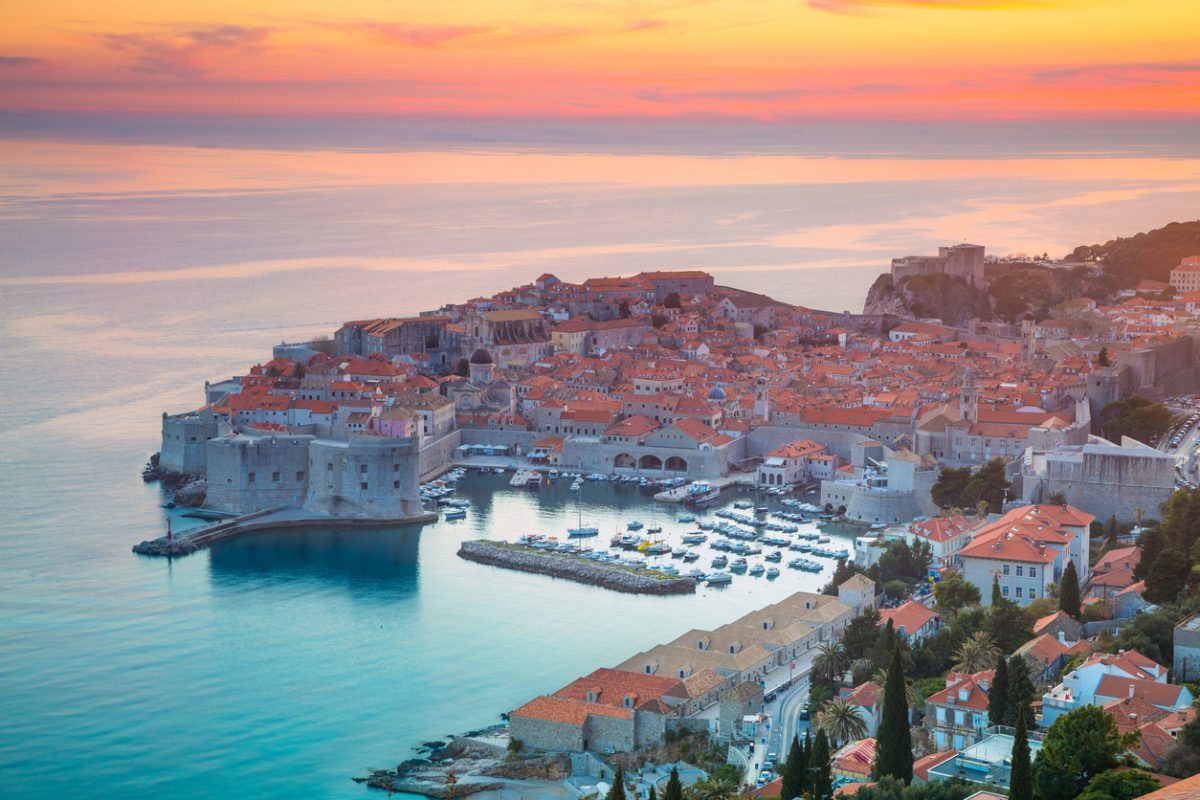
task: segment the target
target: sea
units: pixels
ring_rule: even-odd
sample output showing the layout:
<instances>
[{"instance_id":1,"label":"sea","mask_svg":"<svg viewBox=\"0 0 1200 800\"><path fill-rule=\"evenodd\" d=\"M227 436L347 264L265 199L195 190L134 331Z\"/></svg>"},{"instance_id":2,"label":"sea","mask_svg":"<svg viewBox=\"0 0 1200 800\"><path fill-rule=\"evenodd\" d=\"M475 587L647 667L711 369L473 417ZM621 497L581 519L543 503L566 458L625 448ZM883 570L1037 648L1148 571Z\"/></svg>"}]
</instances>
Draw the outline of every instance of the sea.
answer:
<instances>
[{"instance_id":1,"label":"sea","mask_svg":"<svg viewBox=\"0 0 1200 800\"><path fill-rule=\"evenodd\" d=\"M376 123L0 115L0 787L5 798L363 798L369 793L350 778L409 758L420 743L499 722L500 715L599 666L610 666L694 627L716 626L799 589L816 589L827 576L787 571L775 582L747 577L685 597L641 597L468 563L454 555L461 539L561 532L585 517L607 534L634 519L676 530L675 512L631 487L587 484L580 500L562 484L535 491L510 489L502 476L468 476L458 492L472 502L467 519L415 528L261 533L175 560L136 557L129 547L190 521L138 473L158 444L161 416L201 405L204 383L240 374L270 357L272 344L331 334L344 319L410 314L529 282L547 271L567 280L661 269L706 269L719 281L813 308L856 311L888 259L968 239L996 253L1051 253L1199 216L1200 142L1181 125L1049 125L679 126L435 123L417 127Z\"/></svg>"}]
</instances>

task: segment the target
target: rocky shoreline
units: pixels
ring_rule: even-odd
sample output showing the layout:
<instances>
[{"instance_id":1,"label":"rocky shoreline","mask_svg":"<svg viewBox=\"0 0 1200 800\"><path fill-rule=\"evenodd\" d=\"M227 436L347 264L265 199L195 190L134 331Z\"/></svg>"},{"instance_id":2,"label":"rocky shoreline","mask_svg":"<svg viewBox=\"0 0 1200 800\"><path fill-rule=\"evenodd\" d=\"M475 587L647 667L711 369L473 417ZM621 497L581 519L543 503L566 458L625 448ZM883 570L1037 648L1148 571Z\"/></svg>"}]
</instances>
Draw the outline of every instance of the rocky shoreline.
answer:
<instances>
[{"instance_id":1,"label":"rocky shoreline","mask_svg":"<svg viewBox=\"0 0 1200 800\"><path fill-rule=\"evenodd\" d=\"M570 759L564 754L550 754L521 757L508 753L506 728L501 727L454 738L449 743L433 742L426 743L427 757L410 759L398 764L394 770L373 770L366 776L353 778L354 782L391 792L403 792L437 798L465 797L482 792L502 789L509 781L561 781L570 774Z\"/></svg>"},{"instance_id":2,"label":"rocky shoreline","mask_svg":"<svg viewBox=\"0 0 1200 800\"><path fill-rule=\"evenodd\" d=\"M469 561L521 571L546 575L627 593L663 595L690 594L696 591L696 580L689 577L673 577L644 574L626 566L588 561L580 558L539 551L508 544L483 540L463 542L458 553L459 557Z\"/></svg>"}]
</instances>

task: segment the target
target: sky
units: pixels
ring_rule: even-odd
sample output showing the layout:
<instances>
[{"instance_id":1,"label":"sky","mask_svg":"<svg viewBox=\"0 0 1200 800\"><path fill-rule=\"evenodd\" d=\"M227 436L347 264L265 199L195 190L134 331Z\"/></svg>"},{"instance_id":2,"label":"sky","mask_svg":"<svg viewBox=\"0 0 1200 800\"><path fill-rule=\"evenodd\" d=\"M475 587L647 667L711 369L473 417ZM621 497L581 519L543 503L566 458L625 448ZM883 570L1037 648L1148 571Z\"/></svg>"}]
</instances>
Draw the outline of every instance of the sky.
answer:
<instances>
[{"instance_id":1,"label":"sky","mask_svg":"<svg viewBox=\"0 0 1200 800\"><path fill-rule=\"evenodd\" d=\"M443 0L439 2L183 0L179 2L42 0L36 3L7 0L0 8L0 112L90 112L288 117L357 116L424 118L595 120L993 120L1180 119L1200 115L1200 4L1192 0L532 0Z\"/></svg>"}]
</instances>

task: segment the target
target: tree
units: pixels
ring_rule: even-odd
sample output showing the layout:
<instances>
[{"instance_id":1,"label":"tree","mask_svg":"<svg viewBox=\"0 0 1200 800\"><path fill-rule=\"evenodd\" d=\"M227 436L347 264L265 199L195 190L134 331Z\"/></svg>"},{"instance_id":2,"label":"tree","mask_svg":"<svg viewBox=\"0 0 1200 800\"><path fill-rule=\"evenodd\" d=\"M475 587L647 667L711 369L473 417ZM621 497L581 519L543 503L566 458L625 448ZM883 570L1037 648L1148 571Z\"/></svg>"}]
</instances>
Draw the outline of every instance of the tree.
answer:
<instances>
[{"instance_id":1,"label":"tree","mask_svg":"<svg viewBox=\"0 0 1200 800\"><path fill-rule=\"evenodd\" d=\"M1006 476L1006 462L998 457L987 462L970 478L959 499L962 507L974 506L981 501L986 501L988 510L994 513L1000 512L1011 485Z\"/></svg>"},{"instance_id":2,"label":"tree","mask_svg":"<svg viewBox=\"0 0 1200 800\"><path fill-rule=\"evenodd\" d=\"M866 571L859 565L855 562L844 559L838 559L836 563L835 572L829 581L821 590L822 594L833 596L837 596L837 587L854 576L861 574L865 575Z\"/></svg>"},{"instance_id":3,"label":"tree","mask_svg":"<svg viewBox=\"0 0 1200 800\"><path fill-rule=\"evenodd\" d=\"M1061 610L1075 619L1079 619L1081 610L1080 592L1077 574L1073 561L1068 560L1060 582L1059 595L1059 605Z\"/></svg>"},{"instance_id":4,"label":"tree","mask_svg":"<svg viewBox=\"0 0 1200 800\"><path fill-rule=\"evenodd\" d=\"M671 292L664 298L663 305L665 308L678 309L682 309L682 301L680 295L675 292Z\"/></svg>"},{"instance_id":5,"label":"tree","mask_svg":"<svg viewBox=\"0 0 1200 800\"><path fill-rule=\"evenodd\" d=\"M683 789L677 767L672 767L671 773L663 793L662 800L683 800Z\"/></svg>"},{"instance_id":6,"label":"tree","mask_svg":"<svg viewBox=\"0 0 1200 800\"><path fill-rule=\"evenodd\" d=\"M1137 770L1108 770L1097 775L1089 782L1084 792L1080 795L1079 800L1132 800L1161 788L1161 782L1151 774Z\"/></svg>"},{"instance_id":7,"label":"tree","mask_svg":"<svg viewBox=\"0 0 1200 800\"><path fill-rule=\"evenodd\" d=\"M902 782L890 777L886 777L873 785L857 784L861 787L855 793L856 800L962 800L980 791L981 785L957 778L934 781L926 784L906 786Z\"/></svg>"},{"instance_id":8,"label":"tree","mask_svg":"<svg viewBox=\"0 0 1200 800\"><path fill-rule=\"evenodd\" d=\"M875 608L869 608L862 614L852 619L844 631L841 640L842 646L848 658L852 661L866 657L870 655L879 636L880 614Z\"/></svg>"},{"instance_id":9,"label":"tree","mask_svg":"<svg viewBox=\"0 0 1200 800\"><path fill-rule=\"evenodd\" d=\"M994 575L991 597L991 605L996 606L1004 602L1004 599L1000 588L998 575Z\"/></svg>"},{"instance_id":10,"label":"tree","mask_svg":"<svg viewBox=\"0 0 1200 800\"><path fill-rule=\"evenodd\" d=\"M1192 565L1188 555L1175 548L1167 548L1162 551L1154 561L1145 582L1146 588L1143 594L1146 601L1157 604L1164 604L1174 602L1184 588L1191 573Z\"/></svg>"},{"instance_id":11,"label":"tree","mask_svg":"<svg viewBox=\"0 0 1200 800\"><path fill-rule=\"evenodd\" d=\"M974 584L967 582L959 573L951 573L934 584L934 596L938 611L944 617L948 618L952 617L962 608L979 603L981 599L979 589Z\"/></svg>"},{"instance_id":12,"label":"tree","mask_svg":"<svg viewBox=\"0 0 1200 800\"><path fill-rule=\"evenodd\" d=\"M1011 758L1009 800L1032 800L1033 794L1032 773L1025 715L1018 716Z\"/></svg>"},{"instance_id":13,"label":"tree","mask_svg":"<svg viewBox=\"0 0 1200 800\"><path fill-rule=\"evenodd\" d=\"M618 315L620 319L627 319L633 314L628 299L622 299L618 305Z\"/></svg>"},{"instance_id":14,"label":"tree","mask_svg":"<svg viewBox=\"0 0 1200 800\"><path fill-rule=\"evenodd\" d=\"M664 327L670 320L670 318L663 314L655 313L651 315L651 324L656 329Z\"/></svg>"},{"instance_id":15,"label":"tree","mask_svg":"<svg viewBox=\"0 0 1200 800\"><path fill-rule=\"evenodd\" d=\"M1061 506L1067 505L1066 497L1064 493L1060 492L1054 492L1046 498L1046 505Z\"/></svg>"},{"instance_id":16,"label":"tree","mask_svg":"<svg viewBox=\"0 0 1200 800\"><path fill-rule=\"evenodd\" d=\"M336 346L335 341L325 335L320 335L313 338L309 343L309 348L320 353L333 356Z\"/></svg>"},{"instance_id":17,"label":"tree","mask_svg":"<svg viewBox=\"0 0 1200 800\"><path fill-rule=\"evenodd\" d=\"M781 777L781 800L791 800L801 796L806 789L806 767L803 750L797 736L794 735L786 760L780 773Z\"/></svg>"},{"instance_id":18,"label":"tree","mask_svg":"<svg viewBox=\"0 0 1200 800\"><path fill-rule=\"evenodd\" d=\"M1164 405L1142 395L1134 395L1127 398L1111 402L1104 406L1099 415L1098 421L1101 434L1110 441L1119 442L1124 435L1145 443L1152 445L1166 433L1174 423L1175 417Z\"/></svg>"},{"instance_id":19,"label":"tree","mask_svg":"<svg viewBox=\"0 0 1200 800\"><path fill-rule=\"evenodd\" d=\"M1103 345L1097 355L1097 364L1101 367L1107 367L1111 365L1108 348Z\"/></svg>"},{"instance_id":20,"label":"tree","mask_svg":"<svg viewBox=\"0 0 1200 800\"><path fill-rule=\"evenodd\" d=\"M1057 718L1048 730L1033 768L1034 789L1040 800L1074 800L1093 777L1116 766L1118 755L1135 741L1138 734L1122 735L1116 726L1114 717L1100 706L1083 706Z\"/></svg>"},{"instance_id":21,"label":"tree","mask_svg":"<svg viewBox=\"0 0 1200 800\"><path fill-rule=\"evenodd\" d=\"M991 636L986 631L979 631L962 643L955 655L956 661L953 667L955 671L965 673L976 673L993 667L1000 653Z\"/></svg>"},{"instance_id":22,"label":"tree","mask_svg":"<svg viewBox=\"0 0 1200 800\"><path fill-rule=\"evenodd\" d=\"M605 797L605 800L626 800L623 769L618 766L611 786Z\"/></svg>"},{"instance_id":23,"label":"tree","mask_svg":"<svg viewBox=\"0 0 1200 800\"><path fill-rule=\"evenodd\" d=\"M826 734L823 730L818 730L809 763L813 776L812 787L811 791L813 800L830 800L833 790L831 768L831 756L829 744Z\"/></svg>"},{"instance_id":24,"label":"tree","mask_svg":"<svg viewBox=\"0 0 1200 800\"><path fill-rule=\"evenodd\" d=\"M689 789L687 793L689 800L734 800L738 795L739 787L736 778L717 773L706 779L693 784Z\"/></svg>"},{"instance_id":25,"label":"tree","mask_svg":"<svg viewBox=\"0 0 1200 800\"><path fill-rule=\"evenodd\" d=\"M990 725L1003 725L1007 711L1007 688L1008 680L1007 663L1005 659L998 658L992 684L988 694L988 716Z\"/></svg>"},{"instance_id":26,"label":"tree","mask_svg":"<svg viewBox=\"0 0 1200 800\"><path fill-rule=\"evenodd\" d=\"M814 677L822 679L831 685L844 673L849 664L849 660L840 643L834 640L820 644L817 655L813 658L812 671Z\"/></svg>"},{"instance_id":27,"label":"tree","mask_svg":"<svg viewBox=\"0 0 1200 800\"><path fill-rule=\"evenodd\" d=\"M875 780L889 774L907 784L911 782L913 758L911 732L909 721L909 708L905 694L905 680L899 647L894 647L885 685L881 721L879 726L874 774Z\"/></svg>"},{"instance_id":28,"label":"tree","mask_svg":"<svg viewBox=\"0 0 1200 800\"><path fill-rule=\"evenodd\" d=\"M931 497L935 504L942 508L948 508L960 505L960 499L971 477L971 473L968 467L942 469L931 489Z\"/></svg>"},{"instance_id":29,"label":"tree","mask_svg":"<svg viewBox=\"0 0 1200 800\"><path fill-rule=\"evenodd\" d=\"M995 603L988 609L986 629L1002 652L1012 652L1033 637L1031 624L1022 611L1014 602L1001 598L1000 603Z\"/></svg>"},{"instance_id":30,"label":"tree","mask_svg":"<svg viewBox=\"0 0 1200 800\"><path fill-rule=\"evenodd\" d=\"M461 358L457 360L454 369L454 374L461 377L469 377L469 362L467 358Z\"/></svg>"},{"instance_id":31,"label":"tree","mask_svg":"<svg viewBox=\"0 0 1200 800\"><path fill-rule=\"evenodd\" d=\"M1033 714L1032 705L1036 696L1036 689L1029 675L1028 666L1024 656L1014 654L1008 659L1007 672L1006 706L1004 724L1015 728L1019 718L1023 718L1027 726L1033 723Z\"/></svg>"},{"instance_id":32,"label":"tree","mask_svg":"<svg viewBox=\"0 0 1200 800\"><path fill-rule=\"evenodd\" d=\"M656 790L653 784L649 789L648 800L657 800Z\"/></svg>"},{"instance_id":33,"label":"tree","mask_svg":"<svg viewBox=\"0 0 1200 800\"><path fill-rule=\"evenodd\" d=\"M873 660L875 664L881 666L889 662L893 652L897 647L897 639L894 628L894 621L890 618L878 636L873 654Z\"/></svg>"},{"instance_id":34,"label":"tree","mask_svg":"<svg viewBox=\"0 0 1200 800\"><path fill-rule=\"evenodd\" d=\"M857 707L847 700L842 698L835 698L827 703L819 713L816 721L821 730L825 732L832 741L835 746L863 738L867 731L866 721L859 713Z\"/></svg>"}]
</instances>

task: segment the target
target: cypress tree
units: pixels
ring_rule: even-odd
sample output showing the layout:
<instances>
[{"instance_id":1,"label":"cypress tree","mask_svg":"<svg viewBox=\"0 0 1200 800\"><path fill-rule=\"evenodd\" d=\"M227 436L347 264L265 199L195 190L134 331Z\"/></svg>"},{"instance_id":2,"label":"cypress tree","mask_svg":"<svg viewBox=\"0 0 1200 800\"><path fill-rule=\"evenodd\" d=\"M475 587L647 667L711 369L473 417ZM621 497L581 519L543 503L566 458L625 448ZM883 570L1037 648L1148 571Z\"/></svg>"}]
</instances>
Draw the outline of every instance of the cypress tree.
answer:
<instances>
[{"instance_id":1,"label":"cypress tree","mask_svg":"<svg viewBox=\"0 0 1200 800\"><path fill-rule=\"evenodd\" d=\"M623 771L622 768L618 767L611 787L605 797L605 800L626 800Z\"/></svg>"},{"instance_id":2,"label":"cypress tree","mask_svg":"<svg viewBox=\"0 0 1200 800\"><path fill-rule=\"evenodd\" d=\"M648 800L657 800L656 791L654 786L649 787Z\"/></svg>"},{"instance_id":3,"label":"cypress tree","mask_svg":"<svg viewBox=\"0 0 1200 800\"><path fill-rule=\"evenodd\" d=\"M780 796L781 800L793 800L793 798L800 797L805 787L805 768L803 752L798 737L794 735L787 757L780 774L782 779Z\"/></svg>"},{"instance_id":4,"label":"cypress tree","mask_svg":"<svg viewBox=\"0 0 1200 800\"><path fill-rule=\"evenodd\" d=\"M1018 715L1011 760L1009 800L1033 800L1033 783L1025 715Z\"/></svg>"},{"instance_id":5,"label":"cypress tree","mask_svg":"<svg viewBox=\"0 0 1200 800\"><path fill-rule=\"evenodd\" d=\"M1016 727L1018 715L1025 717L1026 726L1032 722L1033 717L1032 704L1035 698L1036 690L1029 675L1027 664L1023 656L1015 654L1009 658L1007 666L1008 677L1007 686L1007 697L1004 724L1009 726Z\"/></svg>"},{"instance_id":6,"label":"cypress tree","mask_svg":"<svg viewBox=\"0 0 1200 800\"><path fill-rule=\"evenodd\" d=\"M1001 603L1003 599L1001 592L998 575L994 577L991 598L991 605L997 605Z\"/></svg>"},{"instance_id":7,"label":"cypress tree","mask_svg":"<svg viewBox=\"0 0 1200 800\"><path fill-rule=\"evenodd\" d=\"M812 787L812 800L830 800L832 794L831 755L828 740L824 731L820 729L816 736L810 763L814 775Z\"/></svg>"},{"instance_id":8,"label":"cypress tree","mask_svg":"<svg viewBox=\"0 0 1200 800\"><path fill-rule=\"evenodd\" d=\"M683 800L683 789L677 768L673 767L669 779L665 788L662 800Z\"/></svg>"},{"instance_id":9,"label":"cypress tree","mask_svg":"<svg viewBox=\"0 0 1200 800\"><path fill-rule=\"evenodd\" d=\"M887 664L893 650L896 650L896 638L893 620L889 619L886 624L877 641L872 656L876 668L880 668Z\"/></svg>"},{"instance_id":10,"label":"cypress tree","mask_svg":"<svg viewBox=\"0 0 1200 800\"><path fill-rule=\"evenodd\" d=\"M874 776L876 780L889 775L907 784L911 782L913 759L911 733L904 675L899 648L894 648L885 686L881 719L878 731L876 758L874 766Z\"/></svg>"},{"instance_id":11,"label":"cypress tree","mask_svg":"<svg viewBox=\"0 0 1200 800\"><path fill-rule=\"evenodd\" d=\"M1063 573L1060 586L1060 609L1073 618L1079 619L1081 608L1080 592L1077 574L1073 561L1069 561Z\"/></svg>"},{"instance_id":12,"label":"cypress tree","mask_svg":"<svg viewBox=\"0 0 1200 800\"><path fill-rule=\"evenodd\" d=\"M1007 715L1008 678L1007 661L1001 656L997 661L994 677L988 695L988 716L990 725L1002 725Z\"/></svg>"}]
</instances>

